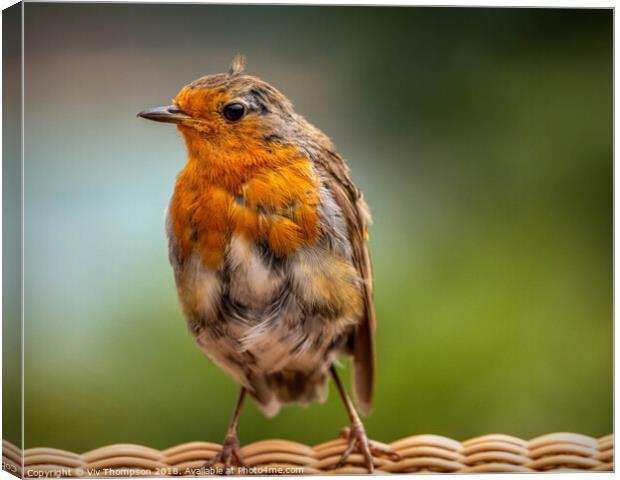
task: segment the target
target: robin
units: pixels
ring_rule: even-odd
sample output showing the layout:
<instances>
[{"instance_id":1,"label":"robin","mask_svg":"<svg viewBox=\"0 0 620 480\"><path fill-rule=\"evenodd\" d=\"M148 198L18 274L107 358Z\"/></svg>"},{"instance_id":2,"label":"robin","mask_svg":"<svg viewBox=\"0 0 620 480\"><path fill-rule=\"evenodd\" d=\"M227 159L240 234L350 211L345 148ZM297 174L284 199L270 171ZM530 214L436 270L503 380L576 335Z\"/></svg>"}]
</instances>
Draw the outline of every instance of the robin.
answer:
<instances>
[{"instance_id":1,"label":"robin","mask_svg":"<svg viewBox=\"0 0 620 480\"><path fill-rule=\"evenodd\" d=\"M146 109L138 115L149 120L176 124L185 142L189 159L177 179L166 220L169 254L180 300L189 328L203 352L240 385L240 393L222 449L206 466L222 463L229 474L231 465L244 466L236 430L246 392L266 415L274 416L283 404L325 401L329 376L333 379L350 417L347 446L338 464L342 465L354 450L361 452L368 471L373 472L373 454L396 455L368 440L363 424L333 365L340 354L353 356L353 393L358 407L366 416L370 412L374 396L376 320L372 297L371 263L366 242L369 211L362 194L350 178L348 167L328 137L295 112L290 101L270 84L244 73L244 57L236 56L227 73L204 76L183 87L170 106Z\"/></svg>"}]
</instances>

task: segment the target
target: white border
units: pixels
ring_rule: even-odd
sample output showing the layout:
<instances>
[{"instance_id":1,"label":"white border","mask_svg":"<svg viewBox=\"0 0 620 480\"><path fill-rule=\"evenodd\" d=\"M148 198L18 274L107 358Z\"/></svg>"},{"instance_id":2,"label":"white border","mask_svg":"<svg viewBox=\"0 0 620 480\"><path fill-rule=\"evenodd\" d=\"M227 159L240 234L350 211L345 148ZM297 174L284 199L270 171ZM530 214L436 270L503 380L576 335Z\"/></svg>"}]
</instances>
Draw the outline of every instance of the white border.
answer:
<instances>
[{"instance_id":1,"label":"white border","mask_svg":"<svg viewBox=\"0 0 620 480\"><path fill-rule=\"evenodd\" d=\"M525 1L515 2L480 0L448 1L436 0L432 1L424 0L415 1L395 0L380 4L371 2L341 0L337 2L331 2L327 0L317 0L311 3L295 2L283 0L272 0L268 2L256 0L233 1L229 2L192 0L177 1L171 0L134 0L129 2L117 1L94 1L66 0L62 3L173 3L232 4L241 5L245 4L286 5L362 5L395 6L491 7L556 8L615 8L616 1L600 1L588 2L571 0L567 1ZM22 164L22 266L22 367L21 371L22 381L22 433L24 426L23 404L24 396L24 317L24 246L24 100L23 96L24 86L24 38L23 34L24 10L22 4L22 94L21 105L22 121L21 142ZM576 478L582 479L589 476L599 478L612 478L613 473L583 473L545 473L545 478L559 478L563 479ZM615 90L617 86L616 65L618 65L618 38L616 34L616 23L614 17L614 120L618 113L618 105L616 101ZM614 189L614 253L620 244L615 228L618 224L618 200ZM617 431L617 419L615 412L617 401L615 375L619 363L614 349L614 432ZM620 175L615 167L615 147L619 132L616 122L614 121L614 188L618 183ZM4 9L16 3L12 0L0 0L0 7ZM467 478L478 479L488 478L488 474L469 474ZM494 479L506 479L515 474L492 474ZM14 479L14 477L3 470L0 474L0 479ZM336 476L321 475L307 478L342 478L342 475ZM615 313L615 299L618 293L617 286L614 280L614 311ZM538 474L518 474L520 478L531 477ZM614 346L618 339L618 332L614 327ZM349 478L365 478L360 475L350 475ZM1 182L2 174L0 170L0 203L1 201ZM453 476L453 474L432 474L440 476ZM411 477L410 473L397 475ZM616 271L614 254L614 279ZM275 477L251 477L271 479ZM147 477L151 478L167 478L165 477ZM3 144L0 138L0 149ZM0 288L3 281L0 277ZM24 440L22 434L22 450ZM2 425L0 415L0 430ZM0 34L0 48L2 43ZM36 2L40 0L27 0ZM0 234L2 228L0 221Z\"/></svg>"}]
</instances>

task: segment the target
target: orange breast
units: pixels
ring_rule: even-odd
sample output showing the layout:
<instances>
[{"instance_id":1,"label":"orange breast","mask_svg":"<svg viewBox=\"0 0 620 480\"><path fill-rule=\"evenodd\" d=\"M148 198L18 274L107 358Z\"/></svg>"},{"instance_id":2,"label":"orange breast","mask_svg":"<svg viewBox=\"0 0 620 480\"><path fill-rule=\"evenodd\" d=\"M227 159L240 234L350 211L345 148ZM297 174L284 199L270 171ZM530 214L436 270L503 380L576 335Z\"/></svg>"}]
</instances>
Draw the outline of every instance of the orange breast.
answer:
<instances>
[{"instance_id":1,"label":"orange breast","mask_svg":"<svg viewBox=\"0 0 620 480\"><path fill-rule=\"evenodd\" d=\"M242 235L252 240L265 242L276 255L283 256L290 254L303 244L315 243L319 229L318 207L319 201L319 185L308 160L290 152L277 152L283 157L267 162L257 162L249 167L247 161L237 162L229 157L227 162L210 162L206 166L204 160L190 157L186 166L178 177L170 208L170 215L181 259L187 258L195 249L200 252L204 263L211 268L217 268L223 259L227 242L232 234ZM218 165L225 170L218 176Z\"/></svg>"}]
</instances>

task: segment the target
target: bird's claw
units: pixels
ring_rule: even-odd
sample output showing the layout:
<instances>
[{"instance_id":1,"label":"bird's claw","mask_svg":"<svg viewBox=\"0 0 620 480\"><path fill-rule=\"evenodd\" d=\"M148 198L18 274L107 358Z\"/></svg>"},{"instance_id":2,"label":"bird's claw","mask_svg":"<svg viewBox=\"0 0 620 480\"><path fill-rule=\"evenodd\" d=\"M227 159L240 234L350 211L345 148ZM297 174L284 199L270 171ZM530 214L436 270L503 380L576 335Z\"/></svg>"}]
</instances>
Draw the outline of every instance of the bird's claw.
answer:
<instances>
[{"instance_id":1,"label":"bird's claw","mask_svg":"<svg viewBox=\"0 0 620 480\"><path fill-rule=\"evenodd\" d=\"M250 468L248 466L243 460L242 454L241 454L239 441L236 435L232 434L228 434L225 438L220 451L212 458L206 462L203 468L207 470L207 474L212 474L209 470L213 470L215 465L220 464L225 468L223 470L219 469L212 473L230 475L234 472L232 467L241 468L247 470Z\"/></svg>"},{"instance_id":2,"label":"bird's claw","mask_svg":"<svg viewBox=\"0 0 620 480\"><path fill-rule=\"evenodd\" d=\"M396 452L388 448L369 439L361 422L355 422L350 427L344 428L341 432L340 436L348 440L347 446L334 468L339 468L344 465L349 455L356 449L364 458L365 465L369 473L374 473L374 466L373 455L379 457L386 456L394 460L399 460L403 457Z\"/></svg>"}]
</instances>

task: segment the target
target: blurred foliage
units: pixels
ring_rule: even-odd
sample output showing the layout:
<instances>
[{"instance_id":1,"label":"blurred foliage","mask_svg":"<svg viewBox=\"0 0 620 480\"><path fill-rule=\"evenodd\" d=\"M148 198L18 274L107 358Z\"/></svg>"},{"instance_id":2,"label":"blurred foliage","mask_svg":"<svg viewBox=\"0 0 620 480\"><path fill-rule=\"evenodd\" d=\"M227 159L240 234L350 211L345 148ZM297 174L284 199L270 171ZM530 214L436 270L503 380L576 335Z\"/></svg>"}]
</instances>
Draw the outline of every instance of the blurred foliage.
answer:
<instances>
[{"instance_id":1,"label":"blurred foliage","mask_svg":"<svg viewBox=\"0 0 620 480\"><path fill-rule=\"evenodd\" d=\"M229 377L205 360L184 327L167 258L162 216L186 153L175 129L135 119L139 109L168 102L185 83L203 74L224 71L236 51L248 55L248 71L273 83L294 101L298 111L330 135L349 164L375 215L371 235L379 325L377 401L366 425L371 436L387 441L415 433L436 433L460 438L498 431L528 437L551 431L574 431L601 436L612 429L612 10L504 9L77 4L26 4L26 160L26 286L25 446L43 445L82 451L112 442L137 442L160 448L195 439L222 440L238 390ZM313 444L332 438L348 420L334 390L325 405L286 408L274 419L266 419L252 404L244 411L239 429L242 443L275 436Z\"/></svg>"}]
</instances>

